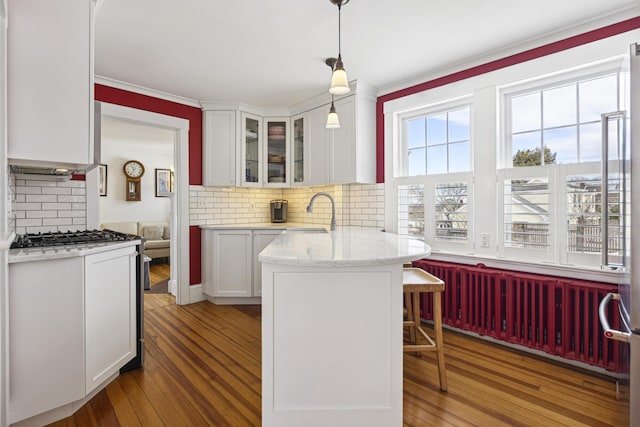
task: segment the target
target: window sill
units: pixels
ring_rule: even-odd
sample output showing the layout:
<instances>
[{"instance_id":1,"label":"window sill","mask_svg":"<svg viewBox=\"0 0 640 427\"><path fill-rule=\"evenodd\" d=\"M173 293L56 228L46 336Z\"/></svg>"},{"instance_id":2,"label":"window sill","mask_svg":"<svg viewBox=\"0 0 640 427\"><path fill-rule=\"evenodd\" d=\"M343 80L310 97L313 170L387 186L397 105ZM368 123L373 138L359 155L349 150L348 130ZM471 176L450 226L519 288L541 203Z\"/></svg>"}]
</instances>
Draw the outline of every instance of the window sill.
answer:
<instances>
[{"instance_id":1,"label":"window sill","mask_svg":"<svg viewBox=\"0 0 640 427\"><path fill-rule=\"evenodd\" d=\"M615 284L620 282L624 274L622 270L604 270L600 268L580 266L555 264L549 263L534 263L495 257L479 256L439 251L434 250L428 258L439 261L445 261L471 265L483 264L488 267L521 272L541 274L559 277L592 281Z\"/></svg>"}]
</instances>

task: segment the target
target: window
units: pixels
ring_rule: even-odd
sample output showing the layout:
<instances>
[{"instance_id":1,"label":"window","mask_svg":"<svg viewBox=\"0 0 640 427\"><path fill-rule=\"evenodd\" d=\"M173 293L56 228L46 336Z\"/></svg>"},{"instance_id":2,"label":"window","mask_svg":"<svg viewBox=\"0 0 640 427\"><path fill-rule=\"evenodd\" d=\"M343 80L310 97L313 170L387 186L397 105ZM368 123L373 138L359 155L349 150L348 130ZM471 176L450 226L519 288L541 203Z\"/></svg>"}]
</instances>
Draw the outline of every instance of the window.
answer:
<instances>
[{"instance_id":1,"label":"window","mask_svg":"<svg viewBox=\"0 0 640 427\"><path fill-rule=\"evenodd\" d=\"M575 81L508 96L507 103L510 122L509 133L513 166L516 167L596 161L601 160L601 127L600 122L602 113L618 110L618 76L615 72L609 74Z\"/></svg>"},{"instance_id":2,"label":"window","mask_svg":"<svg viewBox=\"0 0 640 427\"><path fill-rule=\"evenodd\" d=\"M601 267L606 255L614 266L623 259L629 247L629 162L622 159L629 151L628 118L612 116L609 121L609 169L607 178L602 176L602 114L624 110L629 94L623 49L603 43L586 46L569 54L564 52L404 96L384 102L385 170L385 229L420 238L431 246L435 258L468 263L490 261L505 267L546 273L549 266L585 277L594 274L613 279L613 275ZM608 191L609 211L603 208L604 189Z\"/></svg>"},{"instance_id":3,"label":"window","mask_svg":"<svg viewBox=\"0 0 640 427\"><path fill-rule=\"evenodd\" d=\"M465 106L406 118L404 122L405 130L406 158L403 176L417 176L470 171L471 166L471 134L470 130L471 116L471 106Z\"/></svg>"},{"instance_id":4,"label":"window","mask_svg":"<svg viewBox=\"0 0 640 427\"><path fill-rule=\"evenodd\" d=\"M548 180L545 176L527 179L504 179L504 243L505 247L540 249L546 250L549 244L549 207L550 197Z\"/></svg>"},{"instance_id":5,"label":"window","mask_svg":"<svg viewBox=\"0 0 640 427\"><path fill-rule=\"evenodd\" d=\"M468 203L467 184L463 182L461 183L441 183L435 185L435 240L442 241L466 241L468 232Z\"/></svg>"},{"instance_id":6,"label":"window","mask_svg":"<svg viewBox=\"0 0 640 427\"><path fill-rule=\"evenodd\" d=\"M425 223L424 198L424 185L402 185L398 187L398 234L411 236L420 240L424 240L425 236L424 221Z\"/></svg>"}]
</instances>

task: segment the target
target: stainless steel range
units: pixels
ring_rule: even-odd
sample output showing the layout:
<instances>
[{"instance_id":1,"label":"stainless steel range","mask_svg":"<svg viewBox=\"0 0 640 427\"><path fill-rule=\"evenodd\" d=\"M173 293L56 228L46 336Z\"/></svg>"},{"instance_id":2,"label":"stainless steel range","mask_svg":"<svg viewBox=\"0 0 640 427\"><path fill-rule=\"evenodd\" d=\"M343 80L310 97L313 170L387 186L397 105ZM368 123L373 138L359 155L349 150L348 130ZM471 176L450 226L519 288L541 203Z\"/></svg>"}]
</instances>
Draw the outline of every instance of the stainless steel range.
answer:
<instances>
[{"instance_id":1,"label":"stainless steel range","mask_svg":"<svg viewBox=\"0 0 640 427\"><path fill-rule=\"evenodd\" d=\"M57 246L98 243L127 241L139 238L138 237L110 230L85 230L81 231L52 232L30 233L17 235L14 241L11 245L10 249L33 248L41 248Z\"/></svg>"}]
</instances>

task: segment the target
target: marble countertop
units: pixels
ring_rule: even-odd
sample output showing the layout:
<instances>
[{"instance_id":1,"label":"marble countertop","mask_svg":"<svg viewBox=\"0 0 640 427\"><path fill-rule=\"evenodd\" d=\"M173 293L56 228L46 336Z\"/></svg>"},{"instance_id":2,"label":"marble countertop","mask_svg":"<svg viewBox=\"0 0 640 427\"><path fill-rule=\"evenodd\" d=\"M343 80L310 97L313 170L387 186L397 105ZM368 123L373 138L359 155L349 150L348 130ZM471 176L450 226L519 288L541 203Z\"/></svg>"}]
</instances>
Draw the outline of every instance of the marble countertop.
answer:
<instances>
[{"instance_id":1,"label":"marble countertop","mask_svg":"<svg viewBox=\"0 0 640 427\"><path fill-rule=\"evenodd\" d=\"M279 229L283 230L290 229L298 229L323 230L329 227L329 223L325 226L318 224L304 223L290 222L280 223L262 222L260 223L230 224L214 225L201 225L200 228L204 230L236 229Z\"/></svg>"},{"instance_id":2,"label":"marble countertop","mask_svg":"<svg viewBox=\"0 0 640 427\"><path fill-rule=\"evenodd\" d=\"M8 259L9 263L27 262L83 256L140 244L141 241L136 239L122 242L110 242L61 246L42 248L36 248L14 249L9 250L9 254Z\"/></svg>"},{"instance_id":3,"label":"marble countertop","mask_svg":"<svg viewBox=\"0 0 640 427\"><path fill-rule=\"evenodd\" d=\"M328 232L298 231L292 230L284 232L279 236L258 255L261 262L294 266L315 267L347 267L370 266L388 264L399 264L427 257L431 252L431 248L424 242L392 233L387 233L373 228L355 227L338 227L337 231Z\"/></svg>"}]
</instances>

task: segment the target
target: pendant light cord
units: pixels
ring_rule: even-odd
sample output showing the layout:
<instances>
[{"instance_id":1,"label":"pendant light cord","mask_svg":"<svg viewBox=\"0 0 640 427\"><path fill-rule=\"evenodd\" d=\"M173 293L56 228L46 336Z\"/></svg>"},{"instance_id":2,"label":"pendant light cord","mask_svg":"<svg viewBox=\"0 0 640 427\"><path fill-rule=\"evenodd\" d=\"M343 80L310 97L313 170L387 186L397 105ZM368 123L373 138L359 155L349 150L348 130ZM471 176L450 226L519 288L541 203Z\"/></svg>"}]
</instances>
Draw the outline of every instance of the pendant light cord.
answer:
<instances>
[{"instance_id":1,"label":"pendant light cord","mask_svg":"<svg viewBox=\"0 0 640 427\"><path fill-rule=\"evenodd\" d=\"M339 57L341 54L341 10L342 2L341 0L338 4L339 16Z\"/></svg>"}]
</instances>

